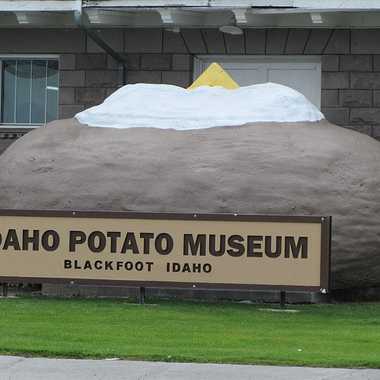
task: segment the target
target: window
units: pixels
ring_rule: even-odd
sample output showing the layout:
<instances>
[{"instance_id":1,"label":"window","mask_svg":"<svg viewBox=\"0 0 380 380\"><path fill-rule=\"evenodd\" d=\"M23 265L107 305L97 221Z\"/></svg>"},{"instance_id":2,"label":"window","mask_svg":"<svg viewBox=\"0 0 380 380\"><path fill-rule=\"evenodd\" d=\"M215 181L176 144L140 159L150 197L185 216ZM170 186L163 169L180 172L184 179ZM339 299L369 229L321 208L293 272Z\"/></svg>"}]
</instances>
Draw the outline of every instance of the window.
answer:
<instances>
[{"instance_id":1,"label":"window","mask_svg":"<svg viewBox=\"0 0 380 380\"><path fill-rule=\"evenodd\" d=\"M0 119L1 124L6 125L12 125L35 126L42 125L50 121L57 119L58 113L58 60L54 59L34 58L30 59L26 58L16 58L0 58L0 82L1 86Z\"/></svg>"}]
</instances>

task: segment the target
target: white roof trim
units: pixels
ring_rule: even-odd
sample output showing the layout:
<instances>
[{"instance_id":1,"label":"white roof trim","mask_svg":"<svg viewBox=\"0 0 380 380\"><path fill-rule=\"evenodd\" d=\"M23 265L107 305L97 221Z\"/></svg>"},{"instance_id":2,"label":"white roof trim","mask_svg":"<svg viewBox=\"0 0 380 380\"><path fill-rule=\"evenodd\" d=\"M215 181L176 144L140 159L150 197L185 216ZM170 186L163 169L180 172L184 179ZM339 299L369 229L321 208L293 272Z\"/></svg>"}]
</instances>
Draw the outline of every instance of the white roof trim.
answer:
<instances>
[{"instance_id":1,"label":"white roof trim","mask_svg":"<svg viewBox=\"0 0 380 380\"><path fill-rule=\"evenodd\" d=\"M334 10L350 10L354 11L359 10L373 10L380 9L380 0L82 0L0 0L0 12L33 11L52 11L56 12L63 11L80 11L81 8L99 7L112 8L126 8L130 7L135 8L174 7L196 7L219 8L226 8L277 7L282 7L295 8L307 10L320 9L333 11ZM281 10L285 12L286 8Z\"/></svg>"},{"instance_id":2,"label":"white roof trim","mask_svg":"<svg viewBox=\"0 0 380 380\"><path fill-rule=\"evenodd\" d=\"M139 7L143 8L162 7L210 7L210 0L83 0L83 7L122 7L133 7L131 8Z\"/></svg>"},{"instance_id":3,"label":"white roof trim","mask_svg":"<svg viewBox=\"0 0 380 380\"><path fill-rule=\"evenodd\" d=\"M40 11L47 12L57 12L78 11L82 8L81 0L0 0L0 12L15 12L19 11L28 12Z\"/></svg>"},{"instance_id":4,"label":"white roof trim","mask_svg":"<svg viewBox=\"0 0 380 380\"><path fill-rule=\"evenodd\" d=\"M171 7L226 7L230 8L251 7L288 7L312 9L321 8L331 10L339 10L380 9L380 0L83 0L83 7Z\"/></svg>"},{"instance_id":5,"label":"white roof trim","mask_svg":"<svg viewBox=\"0 0 380 380\"><path fill-rule=\"evenodd\" d=\"M380 28L380 0L82 0L0 0L0 22L2 27L46 27L50 26L65 27L77 27L76 17L83 12L85 22L88 27L171 27L175 28L192 27L200 28L209 27L217 27L234 24L249 28L367 28Z\"/></svg>"}]
</instances>

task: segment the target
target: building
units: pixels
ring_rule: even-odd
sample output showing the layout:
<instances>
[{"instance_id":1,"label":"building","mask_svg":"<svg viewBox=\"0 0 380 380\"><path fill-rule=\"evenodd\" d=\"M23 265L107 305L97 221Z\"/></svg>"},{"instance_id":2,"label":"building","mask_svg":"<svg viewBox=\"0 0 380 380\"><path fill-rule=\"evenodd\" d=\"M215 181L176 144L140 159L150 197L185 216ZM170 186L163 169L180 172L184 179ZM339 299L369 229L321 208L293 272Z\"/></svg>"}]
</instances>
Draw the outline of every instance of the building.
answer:
<instances>
[{"instance_id":1,"label":"building","mask_svg":"<svg viewBox=\"0 0 380 380\"><path fill-rule=\"evenodd\" d=\"M212 61L220 62L241 85L271 81L291 86L305 94L325 115L331 122L354 129L380 139L380 13L380 2L376 0L317 1L313 0L16 0L0 0L0 152L29 130L57 118L69 118L85 108L97 104L123 84L140 82L153 83L165 83L186 86Z\"/></svg>"}]
</instances>

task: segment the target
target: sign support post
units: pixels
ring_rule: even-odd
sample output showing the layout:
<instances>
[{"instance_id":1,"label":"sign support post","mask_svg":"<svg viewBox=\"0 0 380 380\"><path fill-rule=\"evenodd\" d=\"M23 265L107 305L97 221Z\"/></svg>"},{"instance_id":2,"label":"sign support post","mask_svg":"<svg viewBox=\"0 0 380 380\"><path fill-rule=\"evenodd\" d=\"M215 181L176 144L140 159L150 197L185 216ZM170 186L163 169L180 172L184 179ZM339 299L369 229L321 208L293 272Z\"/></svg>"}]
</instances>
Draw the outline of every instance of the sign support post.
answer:
<instances>
[{"instance_id":1,"label":"sign support post","mask_svg":"<svg viewBox=\"0 0 380 380\"><path fill-rule=\"evenodd\" d=\"M139 290L139 303L140 305L144 305L145 303L145 287L140 287Z\"/></svg>"},{"instance_id":2,"label":"sign support post","mask_svg":"<svg viewBox=\"0 0 380 380\"><path fill-rule=\"evenodd\" d=\"M7 284L6 282L2 284L2 294L5 299L8 295L8 282Z\"/></svg>"}]
</instances>

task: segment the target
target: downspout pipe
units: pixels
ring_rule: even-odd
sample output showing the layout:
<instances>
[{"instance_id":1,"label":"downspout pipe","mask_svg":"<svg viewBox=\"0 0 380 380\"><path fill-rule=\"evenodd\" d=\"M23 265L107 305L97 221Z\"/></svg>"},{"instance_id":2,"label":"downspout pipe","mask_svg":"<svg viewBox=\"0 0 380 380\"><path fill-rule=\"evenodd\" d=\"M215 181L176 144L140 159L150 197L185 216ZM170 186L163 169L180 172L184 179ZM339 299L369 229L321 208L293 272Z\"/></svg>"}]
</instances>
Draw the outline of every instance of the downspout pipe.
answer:
<instances>
[{"instance_id":1,"label":"downspout pipe","mask_svg":"<svg viewBox=\"0 0 380 380\"><path fill-rule=\"evenodd\" d=\"M75 12L75 22L79 29L83 30L97 45L120 64L122 65L122 84L125 85L127 84L127 63L125 57L116 51L101 38L99 31L89 28L86 25L83 21L82 7Z\"/></svg>"}]
</instances>

